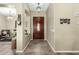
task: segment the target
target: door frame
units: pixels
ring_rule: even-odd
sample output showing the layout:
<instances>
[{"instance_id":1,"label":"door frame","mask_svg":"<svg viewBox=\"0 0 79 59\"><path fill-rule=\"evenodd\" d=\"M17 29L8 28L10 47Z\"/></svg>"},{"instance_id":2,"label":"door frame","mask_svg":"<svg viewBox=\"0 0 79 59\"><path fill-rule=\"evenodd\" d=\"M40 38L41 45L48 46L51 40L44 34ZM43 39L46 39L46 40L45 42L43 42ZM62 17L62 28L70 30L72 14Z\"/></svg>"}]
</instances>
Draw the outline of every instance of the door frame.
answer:
<instances>
[{"instance_id":1,"label":"door frame","mask_svg":"<svg viewBox=\"0 0 79 59\"><path fill-rule=\"evenodd\" d=\"M31 40L33 40L33 17L44 17L44 39L45 41L47 37L46 34L46 15L42 16L31 16Z\"/></svg>"}]
</instances>

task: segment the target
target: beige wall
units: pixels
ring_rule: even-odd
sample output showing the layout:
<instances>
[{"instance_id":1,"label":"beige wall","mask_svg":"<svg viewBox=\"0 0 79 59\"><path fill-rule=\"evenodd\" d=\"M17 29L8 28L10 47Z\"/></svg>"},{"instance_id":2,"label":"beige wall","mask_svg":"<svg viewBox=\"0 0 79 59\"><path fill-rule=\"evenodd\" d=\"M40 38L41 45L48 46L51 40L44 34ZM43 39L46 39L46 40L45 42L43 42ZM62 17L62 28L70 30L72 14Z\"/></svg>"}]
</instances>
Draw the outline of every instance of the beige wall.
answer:
<instances>
[{"instance_id":1,"label":"beige wall","mask_svg":"<svg viewBox=\"0 0 79 59\"><path fill-rule=\"evenodd\" d=\"M54 27L54 9L53 4L49 4L49 6L46 13L47 23L47 40L50 45L54 47L54 31L53 33Z\"/></svg>"},{"instance_id":2,"label":"beige wall","mask_svg":"<svg viewBox=\"0 0 79 59\"><path fill-rule=\"evenodd\" d=\"M54 23L55 28L54 26L55 30L55 35L54 33L55 37L55 50L58 51L72 51L73 41L74 43L74 37L75 37L73 32L74 28L74 26L72 16L73 15L72 12L72 4L54 4L54 21L55 25ZM60 18L68 18L72 20L70 22L72 23L68 24L60 24Z\"/></svg>"},{"instance_id":3,"label":"beige wall","mask_svg":"<svg viewBox=\"0 0 79 59\"><path fill-rule=\"evenodd\" d=\"M8 16L6 16L2 15L2 17L0 14L0 25L1 23L0 27L0 31L3 29L9 29L10 31L14 29L15 29L15 19L16 21L15 17L13 17L10 19L8 19ZM4 6L8 7L9 8L13 8L15 7L10 7L6 6L9 5L9 4L4 4ZM12 5L14 4L10 4L10 5ZM0 6L0 7L4 7L2 6Z\"/></svg>"},{"instance_id":4,"label":"beige wall","mask_svg":"<svg viewBox=\"0 0 79 59\"><path fill-rule=\"evenodd\" d=\"M16 10L17 10L17 14L21 14L22 16L21 16L21 26L17 25L17 49L16 49L16 52L23 52L25 48L26 48L28 43L30 42L29 35L25 35L25 30L28 30L28 28L26 27L26 24L28 25L29 23L27 24L27 20L30 20L30 18L27 18L28 16L27 15L29 14L25 13L25 10L27 10L28 13L30 13L28 6L26 4L20 4L20 3L19 4L16 4ZM30 16L29 16L30 17Z\"/></svg>"},{"instance_id":5,"label":"beige wall","mask_svg":"<svg viewBox=\"0 0 79 59\"><path fill-rule=\"evenodd\" d=\"M8 19L7 16L0 16L0 31L4 29L12 30L15 29L15 20L13 19Z\"/></svg>"},{"instance_id":6,"label":"beige wall","mask_svg":"<svg viewBox=\"0 0 79 59\"><path fill-rule=\"evenodd\" d=\"M78 45L79 43L78 38L79 40L78 35L79 31L77 30L79 29L78 26L77 22L78 22L79 17L74 16L74 12L78 12L79 10L79 4L55 4L54 6L54 10L55 14L54 15L55 29L55 50L60 51L74 51L72 50L77 51L79 50L79 46ZM65 24L61 25L59 22L60 17L61 18L70 18L71 20L71 24Z\"/></svg>"},{"instance_id":7,"label":"beige wall","mask_svg":"<svg viewBox=\"0 0 79 59\"><path fill-rule=\"evenodd\" d=\"M16 47L16 52L22 52L23 50L23 15L21 18L21 26L18 26L18 23L17 25L17 37L16 41L17 45L16 43L17 49ZM18 14L24 15L23 14L22 4L16 4L14 5L17 11L17 12L16 19Z\"/></svg>"},{"instance_id":8,"label":"beige wall","mask_svg":"<svg viewBox=\"0 0 79 59\"><path fill-rule=\"evenodd\" d=\"M27 4L23 4L23 9L24 7L23 12L24 10L23 15L23 32L24 30L23 37L23 49L25 49L30 41L30 37L29 39L30 35L30 12L29 8ZM27 30L28 35L25 35L25 30ZM25 13L25 11L26 9L27 13Z\"/></svg>"},{"instance_id":9,"label":"beige wall","mask_svg":"<svg viewBox=\"0 0 79 59\"><path fill-rule=\"evenodd\" d=\"M31 12L31 39L33 39L33 17L42 17L43 15L44 19L44 35L45 41L47 39L46 34L46 12Z\"/></svg>"},{"instance_id":10,"label":"beige wall","mask_svg":"<svg viewBox=\"0 0 79 59\"><path fill-rule=\"evenodd\" d=\"M6 22L7 24L6 25L7 29L13 30L14 28L15 30L15 17L14 17L10 19L9 20L7 16L6 18Z\"/></svg>"},{"instance_id":11,"label":"beige wall","mask_svg":"<svg viewBox=\"0 0 79 59\"><path fill-rule=\"evenodd\" d=\"M48 41L50 41L50 39L52 40L51 42L53 43L53 41L54 43L55 46L52 45L53 48L54 46L55 51L59 52L60 51L79 51L79 45L78 47L79 43L79 23L78 25L79 21L79 16L74 16L74 12L79 12L79 4L75 4L61 3L56 3L58 4L53 4L52 8L51 9L49 5L49 8L47 12L49 12L46 14L50 14L46 16L50 17L48 19L48 25L53 26L53 22L54 24L54 28L55 30L54 34L54 41L50 38L49 37L52 37L50 36L49 36L51 34L53 37L53 33L52 35L49 31L50 30L48 27L48 31L49 35L48 35ZM60 18L67 18L71 19L70 24L60 24ZM54 18L54 22L53 21ZM50 21L50 25L49 23ZM53 11L50 11L51 10Z\"/></svg>"},{"instance_id":12,"label":"beige wall","mask_svg":"<svg viewBox=\"0 0 79 59\"><path fill-rule=\"evenodd\" d=\"M7 25L6 21L7 21L5 16L0 16L0 32L2 29L6 29L7 28L6 23Z\"/></svg>"},{"instance_id":13,"label":"beige wall","mask_svg":"<svg viewBox=\"0 0 79 59\"><path fill-rule=\"evenodd\" d=\"M79 16L75 16L73 15L72 19L73 17L73 30L74 40L72 48L73 51L79 51ZM79 3L76 3L71 6L73 6L72 10L73 14L75 12L79 12Z\"/></svg>"}]
</instances>

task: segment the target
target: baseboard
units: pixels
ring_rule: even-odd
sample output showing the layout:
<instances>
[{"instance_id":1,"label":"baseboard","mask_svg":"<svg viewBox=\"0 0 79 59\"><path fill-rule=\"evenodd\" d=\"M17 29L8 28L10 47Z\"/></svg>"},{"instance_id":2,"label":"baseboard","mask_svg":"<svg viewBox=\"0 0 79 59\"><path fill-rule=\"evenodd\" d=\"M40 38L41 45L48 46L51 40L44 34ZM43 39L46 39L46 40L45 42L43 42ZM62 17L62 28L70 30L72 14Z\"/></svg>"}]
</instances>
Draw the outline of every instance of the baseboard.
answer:
<instances>
[{"instance_id":1,"label":"baseboard","mask_svg":"<svg viewBox=\"0 0 79 59\"><path fill-rule=\"evenodd\" d=\"M79 53L79 51L56 51L49 42L47 39L47 41L48 43L51 48L54 52L55 53Z\"/></svg>"},{"instance_id":2,"label":"baseboard","mask_svg":"<svg viewBox=\"0 0 79 59\"><path fill-rule=\"evenodd\" d=\"M29 39L32 40L34 39Z\"/></svg>"},{"instance_id":3,"label":"baseboard","mask_svg":"<svg viewBox=\"0 0 79 59\"><path fill-rule=\"evenodd\" d=\"M54 51L57 53L79 53L79 51Z\"/></svg>"},{"instance_id":4,"label":"baseboard","mask_svg":"<svg viewBox=\"0 0 79 59\"><path fill-rule=\"evenodd\" d=\"M34 39L29 39L32 40ZM46 40L48 39L43 39Z\"/></svg>"},{"instance_id":5,"label":"baseboard","mask_svg":"<svg viewBox=\"0 0 79 59\"><path fill-rule=\"evenodd\" d=\"M48 43L54 53L57 52L55 50L49 42L47 39L47 41Z\"/></svg>"},{"instance_id":6,"label":"baseboard","mask_svg":"<svg viewBox=\"0 0 79 59\"><path fill-rule=\"evenodd\" d=\"M48 39L43 39L46 40Z\"/></svg>"},{"instance_id":7,"label":"baseboard","mask_svg":"<svg viewBox=\"0 0 79 59\"><path fill-rule=\"evenodd\" d=\"M16 51L16 53L23 53L23 51Z\"/></svg>"},{"instance_id":8,"label":"baseboard","mask_svg":"<svg viewBox=\"0 0 79 59\"><path fill-rule=\"evenodd\" d=\"M31 40L29 40L29 42L28 42L23 50L23 52L24 52L27 46L28 46Z\"/></svg>"},{"instance_id":9,"label":"baseboard","mask_svg":"<svg viewBox=\"0 0 79 59\"><path fill-rule=\"evenodd\" d=\"M16 53L23 53L26 48L30 42L32 40L29 40L29 41L26 45L24 49L21 51L16 51Z\"/></svg>"},{"instance_id":10,"label":"baseboard","mask_svg":"<svg viewBox=\"0 0 79 59\"><path fill-rule=\"evenodd\" d=\"M47 39L47 41L48 43L54 53L79 53L79 51L56 51L49 42ZM24 49L21 51L16 51L16 53L23 53L26 48L30 42L31 40L26 44L26 45Z\"/></svg>"}]
</instances>

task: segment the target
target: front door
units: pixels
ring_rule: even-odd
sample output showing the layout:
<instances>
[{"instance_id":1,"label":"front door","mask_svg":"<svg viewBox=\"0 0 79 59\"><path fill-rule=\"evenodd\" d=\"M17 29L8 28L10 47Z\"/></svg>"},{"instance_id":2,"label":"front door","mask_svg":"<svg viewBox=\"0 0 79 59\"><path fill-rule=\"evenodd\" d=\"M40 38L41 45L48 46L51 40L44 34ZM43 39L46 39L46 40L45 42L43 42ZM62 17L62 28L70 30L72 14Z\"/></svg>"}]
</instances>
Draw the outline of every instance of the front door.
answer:
<instances>
[{"instance_id":1,"label":"front door","mask_svg":"<svg viewBox=\"0 0 79 59\"><path fill-rule=\"evenodd\" d=\"M44 17L33 17L33 39L44 39Z\"/></svg>"}]
</instances>

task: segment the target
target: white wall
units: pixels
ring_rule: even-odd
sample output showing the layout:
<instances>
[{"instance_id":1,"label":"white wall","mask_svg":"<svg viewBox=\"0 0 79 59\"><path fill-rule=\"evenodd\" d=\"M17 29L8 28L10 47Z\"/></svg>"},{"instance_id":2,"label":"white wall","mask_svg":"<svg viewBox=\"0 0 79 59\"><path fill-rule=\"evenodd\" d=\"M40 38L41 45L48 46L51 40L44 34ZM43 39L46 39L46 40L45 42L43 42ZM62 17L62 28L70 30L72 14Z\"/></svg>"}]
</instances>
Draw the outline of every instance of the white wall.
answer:
<instances>
[{"instance_id":1,"label":"white wall","mask_svg":"<svg viewBox=\"0 0 79 59\"><path fill-rule=\"evenodd\" d=\"M33 17L42 17L43 15L44 19L44 39L46 40L47 39L46 34L46 12L41 12L37 13L39 12L33 12L32 10L31 15L31 37L33 40Z\"/></svg>"}]
</instances>

